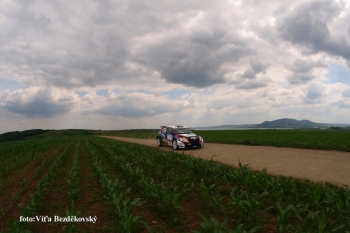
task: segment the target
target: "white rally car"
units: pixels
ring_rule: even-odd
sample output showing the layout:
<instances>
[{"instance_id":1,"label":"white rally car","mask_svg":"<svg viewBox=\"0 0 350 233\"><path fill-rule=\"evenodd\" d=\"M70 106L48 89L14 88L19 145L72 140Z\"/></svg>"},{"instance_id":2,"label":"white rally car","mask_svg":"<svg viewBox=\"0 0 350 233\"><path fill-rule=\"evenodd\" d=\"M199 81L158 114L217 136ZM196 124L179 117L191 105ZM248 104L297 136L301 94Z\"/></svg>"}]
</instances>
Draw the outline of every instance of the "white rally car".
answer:
<instances>
[{"instance_id":1,"label":"white rally car","mask_svg":"<svg viewBox=\"0 0 350 233\"><path fill-rule=\"evenodd\" d=\"M198 135L193 133L188 127L184 126L176 125L178 126L161 126L157 136L156 135L157 146L159 147L164 145L168 145L173 147L174 150L180 149L191 148L200 148L204 146L204 141L202 137Z\"/></svg>"}]
</instances>

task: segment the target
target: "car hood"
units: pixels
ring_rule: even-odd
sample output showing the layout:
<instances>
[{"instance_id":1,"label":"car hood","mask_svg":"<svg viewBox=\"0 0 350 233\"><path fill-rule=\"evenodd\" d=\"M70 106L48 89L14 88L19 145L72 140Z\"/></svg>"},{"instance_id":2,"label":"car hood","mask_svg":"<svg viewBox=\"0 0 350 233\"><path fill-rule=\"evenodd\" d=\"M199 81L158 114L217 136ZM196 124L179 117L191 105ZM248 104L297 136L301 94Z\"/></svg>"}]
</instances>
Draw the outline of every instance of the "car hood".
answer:
<instances>
[{"instance_id":1,"label":"car hood","mask_svg":"<svg viewBox=\"0 0 350 233\"><path fill-rule=\"evenodd\" d=\"M179 136L186 137L197 137L197 135L193 133L189 133L191 134L178 134Z\"/></svg>"}]
</instances>

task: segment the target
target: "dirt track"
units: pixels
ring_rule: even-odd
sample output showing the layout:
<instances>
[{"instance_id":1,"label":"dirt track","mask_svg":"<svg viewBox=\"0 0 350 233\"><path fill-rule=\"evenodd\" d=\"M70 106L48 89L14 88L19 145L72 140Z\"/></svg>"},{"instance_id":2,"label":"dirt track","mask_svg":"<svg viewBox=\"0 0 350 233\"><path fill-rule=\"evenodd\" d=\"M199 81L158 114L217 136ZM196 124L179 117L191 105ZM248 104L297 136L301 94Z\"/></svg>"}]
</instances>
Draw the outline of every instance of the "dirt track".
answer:
<instances>
[{"instance_id":1,"label":"dirt track","mask_svg":"<svg viewBox=\"0 0 350 233\"><path fill-rule=\"evenodd\" d=\"M267 167L267 172L271 174L287 176L310 180L316 182L329 182L341 186L346 185L350 187L350 152L345 152L331 151L284 148L257 146L233 145L224 144L206 143L202 149L196 150L185 150L185 153L191 154L196 157L200 157L204 159L211 159L214 155L214 160L234 166L238 166L239 159L242 164L249 164L253 170L261 170ZM156 140L148 139L143 139L116 137L107 137L113 139L140 144L153 147L156 147ZM172 147L160 147L166 151L173 151Z\"/></svg>"}]
</instances>

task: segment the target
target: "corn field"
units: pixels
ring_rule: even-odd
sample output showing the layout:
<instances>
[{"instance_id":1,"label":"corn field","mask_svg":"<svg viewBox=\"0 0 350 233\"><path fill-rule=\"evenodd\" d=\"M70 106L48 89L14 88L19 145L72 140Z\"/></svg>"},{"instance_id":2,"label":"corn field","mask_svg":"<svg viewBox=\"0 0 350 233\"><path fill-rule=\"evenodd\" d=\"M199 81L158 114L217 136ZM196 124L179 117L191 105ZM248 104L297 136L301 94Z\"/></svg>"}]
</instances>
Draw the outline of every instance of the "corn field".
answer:
<instances>
[{"instance_id":1,"label":"corn field","mask_svg":"<svg viewBox=\"0 0 350 233\"><path fill-rule=\"evenodd\" d=\"M350 189L333 186L329 184L318 184L285 177L267 175L265 170L254 172L248 166L237 161L236 168L216 162L192 157L188 155L162 151L158 149L109 139L89 136L80 136L2 143L0 145L0 232L185 232L222 233L306 232L350 232ZM83 221L69 221L77 218Z\"/></svg>"}]
</instances>

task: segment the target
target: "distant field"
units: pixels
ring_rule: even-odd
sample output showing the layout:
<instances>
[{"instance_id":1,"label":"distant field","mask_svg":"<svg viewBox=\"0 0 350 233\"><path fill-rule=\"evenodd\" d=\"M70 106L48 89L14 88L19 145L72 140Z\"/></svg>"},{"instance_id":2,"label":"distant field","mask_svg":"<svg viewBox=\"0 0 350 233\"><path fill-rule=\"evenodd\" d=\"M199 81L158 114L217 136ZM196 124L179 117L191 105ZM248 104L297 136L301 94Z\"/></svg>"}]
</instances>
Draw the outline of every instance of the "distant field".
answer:
<instances>
[{"instance_id":1,"label":"distant field","mask_svg":"<svg viewBox=\"0 0 350 233\"><path fill-rule=\"evenodd\" d=\"M51 131L51 130L33 129L31 130L27 130L19 132L19 131L8 132L3 134L0 134L0 142L22 140L28 137L35 136L33 135L38 135Z\"/></svg>"},{"instance_id":2,"label":"distant field","mask_svg":"<svg viewBox=\"0 0 350 233\"><path fill-rule=\"evenodd\" d=\"M273 146L282 147L313 149L335 150L344 151L350 151L350 131L332 130L194 130L194 132L200 135L204 138L205 142L214 143L234 144L253 145ZM100 133L104 135L143 138L153 139L157 134L158 130L149 130L145 129L143 130L132 130L110 131L101 131Z\"/></svg>"},{"instance_id":3,"label":"distant field","mask_svg":"<svg viewBox=\"0 0 350 233\"><path fill-rule=\"evenodd\" d=\"M195 131L204 138L205 142L235 144L258 145L268 146L287 147L295 148L316 149L350 151L350 131L324 130L214 130L210 131Z\"/></svg>"},{"instance_id":4,"label":"distant field","mask_svg":"<svg viewBox=\"0 0 350 233\"><path fill-rule=\"evenodd\" d=\"M155 135L157 135L158 131L157 129L141 129L119 130L90 130L72 129L68 129L66 130L56 130L35 136L30 137L27 139L37 139L50 138L64 136L69 136L90 135L95 135L114 136L132 137L137 138L155 138Z\"/></svg>"},{"instance_id":5,"label":"distant field","mask_svg":"<svg viewBox=\"0 0 350 233\"><path fill-rule=\"evenodd\" d=\"M260 130L194 130L194 132L202 136L206 142L213 143L236 144L272 146L298 148L331 150L350 151L350 131L342 130L264 130ZM159 131L156 129L133 129L129 130L113 130L109 131L101 130L60 130L52 131L32 137L37 139L51 137L75 135L94 135L117 136L150 139L154 139Z\"/></svg>"}]
</instances>

